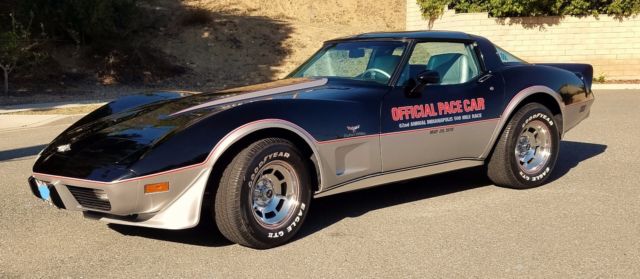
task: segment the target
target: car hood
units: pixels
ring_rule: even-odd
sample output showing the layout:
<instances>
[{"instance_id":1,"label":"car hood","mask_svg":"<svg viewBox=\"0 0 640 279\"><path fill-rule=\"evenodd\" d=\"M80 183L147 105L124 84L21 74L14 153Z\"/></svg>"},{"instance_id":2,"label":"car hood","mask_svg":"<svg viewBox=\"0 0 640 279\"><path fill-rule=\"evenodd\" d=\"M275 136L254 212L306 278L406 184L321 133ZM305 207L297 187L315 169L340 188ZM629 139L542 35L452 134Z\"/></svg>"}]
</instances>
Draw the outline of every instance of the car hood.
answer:
<instances>
[{"instance_id":1,"label":"car hood","mask_svg":"<svg viewBox=\"0 0 640 279\"><path fill-rule=\"evenodd\" d=\"M244 103L269 98L279 94L321 86L327 83L327 79L308 79L303 78L282 80L210 93L203 93L184 97L180 94L160 93L137 96L112 102L88 115L62 133L44 150L34 166L34 172L105 181L115 180L132 175L129 167L138 160L155 145L196 123L205 117Z\"/></svg>"}]
</instances>

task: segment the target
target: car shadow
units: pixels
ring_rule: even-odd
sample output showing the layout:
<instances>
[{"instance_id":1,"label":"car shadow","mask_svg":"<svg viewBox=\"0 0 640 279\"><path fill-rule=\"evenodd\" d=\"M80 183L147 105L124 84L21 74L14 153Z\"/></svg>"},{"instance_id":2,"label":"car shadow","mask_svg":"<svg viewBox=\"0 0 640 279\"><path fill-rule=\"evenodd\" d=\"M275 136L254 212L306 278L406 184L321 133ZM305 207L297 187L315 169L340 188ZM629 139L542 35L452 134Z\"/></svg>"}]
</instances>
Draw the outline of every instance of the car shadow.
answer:
<instances>
[{"instance_id":1,"label":"car shadow","mask_svg":"<svg viewBox=\"0 0 640 279\"><path fill-rule=\"evenodd\" d=\"M549 182L555 181L563 176L582 162L605 152L608 146L599 144L568 141L562 141L560 147L560 151L556 165Z\"/></svg>"},{"instance_id":2,"label":"car shadow","mask_svg":"<svg viewBox=\"0 0 640 279\"><path fill-rule=\"evenodd\" d=\"M308 236L347 218L355 218L369 212L394 206L413 202L487 186L493 184L486 176L483 166L449 172L386 185L322 198L315 199L312 204L310 213L296 238L300 238Z\"/></svg>"},{"instance_id":3,"label":"car shadow","mask_svg":"<svg viewBox=\"0 0 640 279\"><path fill-rule=\"evenodd\" d=\"M36 155L43 149L48 145L44 144L42 145L38 145L26 147L7 150L0 150L0 161L7 161Z\"/></svg>"},{"instance_id":4,"label":"car shadow","mask_svg":"<svg viewBox=\"0 0 640 279\"><path fill-rule=\"evenodd\" d=\"M198 246L211 247L219 247L231 245L233 243L224 238L217 230L218 229L210 225L199 225L191 229L177 230L167 230L150 228L129 226L116 224L108 224L109 228L123 235L130 236L136 236L163 241L180 243Z\"/></svg>"},{"instance_id":5,"label":"car shadow","mask_svg":"<svg viewBox=\"0 0 640 279\"><path fill-rule=\"evenodd\" d=\"M404 204L492 185L491 181L487 178L483 167L475 167L416 179L363 190L315 199L308 217L300 231L293 241L306 237L324 229L346 218L354 218L369 212L397 205ZM174 231L110 224L110 228L124 235L128 235L201 246L215 247L224 246L232 244L221 236L216 230L209 225L201 225L192 229ZM556 168L552 177L552 181L560 178L582 162L603 153L606 149L607 145L567 141L563 141Z\"/></svg>"},{"instance_id":6,"label":"car shadow","mask_svg":"<svg viewBox=\"0 0 640 279\"><path fill-rule=\"evenodd\" d=\"M493 184L486 176L484 167L475 167L416 179L404 182L396 183L360 191L331 196L314 200L308 217L296 238L297 239L310 235L334 224L344 219L357 217L368 212L398 205L464 191L491 185ZM584 161L603 153L606 149L607 145L568 141L562 141L558 160L553 174L550 178L550 182L556 180Z\"/></svg>"}]
</instances>

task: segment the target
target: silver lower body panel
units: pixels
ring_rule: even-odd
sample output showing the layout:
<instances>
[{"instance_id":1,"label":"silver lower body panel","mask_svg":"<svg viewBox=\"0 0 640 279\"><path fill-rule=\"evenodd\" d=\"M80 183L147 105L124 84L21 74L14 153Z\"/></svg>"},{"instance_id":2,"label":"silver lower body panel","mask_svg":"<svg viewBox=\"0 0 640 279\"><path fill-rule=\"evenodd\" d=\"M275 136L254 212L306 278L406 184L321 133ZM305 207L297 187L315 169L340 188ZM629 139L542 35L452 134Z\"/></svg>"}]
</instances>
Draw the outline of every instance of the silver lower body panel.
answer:
<instances>
[{"instance_id":1,"label":"silver lower body panel","mask_svg":"<svg viewBox=\"0 0 640 279\"><path fill-rule=\"evenodd\" d=\"M466 168L474 167L483 165L484 161L476 159L464 159L462 160L458 160L440 163L414 168L376 174L351 181L343 184L337 185L325 191L316 194L315 197L323 197L351 191L364 189L372 187L391 183L416 178Z\"/></svg>"}]
</instances>

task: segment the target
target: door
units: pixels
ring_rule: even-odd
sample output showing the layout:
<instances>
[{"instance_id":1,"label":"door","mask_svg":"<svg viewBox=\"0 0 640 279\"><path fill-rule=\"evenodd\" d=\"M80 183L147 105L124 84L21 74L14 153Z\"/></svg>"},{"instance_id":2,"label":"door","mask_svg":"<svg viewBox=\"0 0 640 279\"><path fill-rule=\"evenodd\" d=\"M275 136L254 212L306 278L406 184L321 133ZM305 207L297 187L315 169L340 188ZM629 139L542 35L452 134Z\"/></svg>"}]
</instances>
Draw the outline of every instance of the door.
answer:
<instances>
[{"instance_id":1,"label":"door","mask_svg":"<svg viewBox=\"0 0 640 279\"><path fill-rule=\"evenodd\" d=\"M418 42L415 46L395 88L384 97L381 108L381 152L384 171L396 170L460 159L478 159L485 149L498 123L503 100L503 86L501 76L484 71L475 45L471 42ZM440 83L427 85L419 92L410 96L406 93L415 86L415 76L425 70L438 71Z\"/></svg>"}]
</instances>

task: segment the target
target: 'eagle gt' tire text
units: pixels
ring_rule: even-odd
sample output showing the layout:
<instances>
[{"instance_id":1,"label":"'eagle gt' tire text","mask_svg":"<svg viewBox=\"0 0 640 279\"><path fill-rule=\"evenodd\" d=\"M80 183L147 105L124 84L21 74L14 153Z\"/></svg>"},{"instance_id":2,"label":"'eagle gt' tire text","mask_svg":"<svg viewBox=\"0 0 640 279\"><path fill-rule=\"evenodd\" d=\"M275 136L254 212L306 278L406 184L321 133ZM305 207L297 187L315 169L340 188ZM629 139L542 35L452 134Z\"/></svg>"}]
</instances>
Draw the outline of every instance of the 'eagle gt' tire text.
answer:
<instances>
[{"instance_id":1,"label":"'eagle gt' tire text","mask_svg":"<svg viewBox=\"0 0 640 279\"><path fill-rule=\"evenodd\" d=\"M218 227L223 235L231 241L245 246L262 249L274 247L286 243L300 228L307 214L311 197L311 183L308 165L293 144L287 140L276 138L267 138L253 143L237 154L223 172L215 200L215 217Z\"/></svg>"},{"instance_id":2,"label":"'eagle gt' tire text","mask_svg":"<svg viewBox=\"0 0 640 279\"><path fill-rule=\"evenodd\" d=\"M510 188L521 189L533 188L544 184L554 169L559 151L559 134L557 124L551 112L544 106L538 103L529 103L518 110L513 116L505 128L488 161L487 172L489 177L496 185Z\"/></svg>"}]
</instances>

